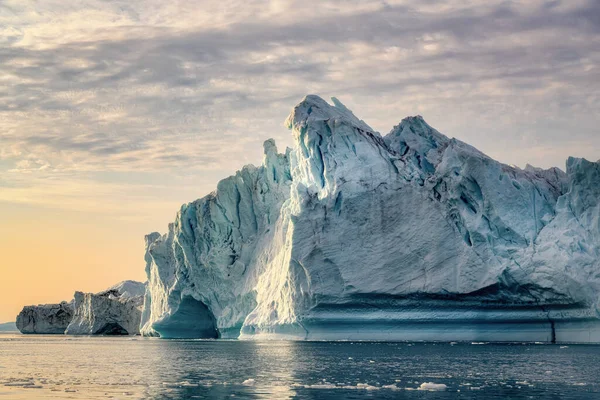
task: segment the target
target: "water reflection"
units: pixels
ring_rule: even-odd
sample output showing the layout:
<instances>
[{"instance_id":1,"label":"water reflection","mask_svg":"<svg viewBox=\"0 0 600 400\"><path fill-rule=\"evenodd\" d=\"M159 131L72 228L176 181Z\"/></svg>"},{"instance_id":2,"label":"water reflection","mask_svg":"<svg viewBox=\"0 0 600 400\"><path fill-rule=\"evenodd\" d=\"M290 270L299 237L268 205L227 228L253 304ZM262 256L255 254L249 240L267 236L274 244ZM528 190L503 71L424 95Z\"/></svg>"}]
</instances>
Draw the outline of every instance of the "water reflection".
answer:
<instances>
[{"instance_id":1,"label":"water reflection","mask_svg":"<svg viewBox=\"0 0 600 400\"><path fill-rule=\"evenodd\" d=\"M539 398L558 398L579 399L600 398L600 367L597 362L600 352L600 346L474 345L469 344L330 342L257 342L170 340L136 338L15 336L11 337L0 335L0 398L23 399L99 399L112 398L147 399L187 399L196 398L219 399L231 398L262 399L338 399L372 397L382 398L429 399L461 397L466 399ZM445 390L438 392L420 392L421 385L429 382L445 386Z\"/></svg>"},{"instance_id":2,"label":"water reflection","mask_svg":"<svg viewBox=\"0 0 600 400\"><path fill-rule=\"evenodd\" d=\"M150 344L147 355L149 359L160 360L160 364L153 365L149 373L154 384L147 388L145 396L152 399L177 398L230 398L232 394L239 397L260 399L264 398L291 399L295 396L294 385L299 384L295 378L296 365L299 359L297 342L282 342L268 343L224 341L161 341Z\"/></svg>"}]
</instances>

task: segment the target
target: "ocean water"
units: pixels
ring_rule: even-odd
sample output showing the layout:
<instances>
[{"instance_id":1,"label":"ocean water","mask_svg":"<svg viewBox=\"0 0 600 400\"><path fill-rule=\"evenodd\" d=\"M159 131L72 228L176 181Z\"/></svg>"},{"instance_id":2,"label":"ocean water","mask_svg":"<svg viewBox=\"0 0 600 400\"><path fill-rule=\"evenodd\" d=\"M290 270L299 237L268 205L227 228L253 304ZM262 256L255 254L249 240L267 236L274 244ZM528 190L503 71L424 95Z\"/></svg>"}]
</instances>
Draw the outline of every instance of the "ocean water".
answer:
<instances>
[{"instance_id":1,"label":"ocean water","mask_svg":"<svg viewBox=\"0 0 600 400\"><path fill-rule=\"evenodd\" d=\"M136 337L96 337L34 336L2 334L0 338L0 399L233 399L347 399L370 398L395 399L539 399L600 399L600 346L578 345L442 343L307 342L274 341L270 342L177 340L166 340Z\"/></svg>"}]
</instances>

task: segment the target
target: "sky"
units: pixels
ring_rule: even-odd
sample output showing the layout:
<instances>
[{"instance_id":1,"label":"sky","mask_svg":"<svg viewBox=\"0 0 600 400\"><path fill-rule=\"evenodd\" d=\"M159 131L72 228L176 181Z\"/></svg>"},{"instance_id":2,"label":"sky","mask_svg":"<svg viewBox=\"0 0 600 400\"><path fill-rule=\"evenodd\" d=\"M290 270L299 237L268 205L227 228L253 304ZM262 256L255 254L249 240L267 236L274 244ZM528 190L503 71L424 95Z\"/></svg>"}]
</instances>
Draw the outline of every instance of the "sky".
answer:
<instances>
[{"instance_id":1,"label":"sky","mask_svg":"<svg viewBox=\"0 0 600 400\"><path fill-rule=\"evenodd\" d=\"M306 93L338 98L360 118L384 135L406 115L421 115L439 131L467 142L499 161L519 166L562 167L569 155L595 160L600 159L600 2L596 0L458 0L338 1L276 0L272 1L86 0L5 0L0 3L0 322L13 320L23 305L71 300L74 290L97 292L123 279L144 280L144 235L153 231L165 232L181 204L203 196L216 188L216 182L248 163L261 163L263 141L273 137L281 150L293 143L282 121Z\"/></svg>"}]
</instances>

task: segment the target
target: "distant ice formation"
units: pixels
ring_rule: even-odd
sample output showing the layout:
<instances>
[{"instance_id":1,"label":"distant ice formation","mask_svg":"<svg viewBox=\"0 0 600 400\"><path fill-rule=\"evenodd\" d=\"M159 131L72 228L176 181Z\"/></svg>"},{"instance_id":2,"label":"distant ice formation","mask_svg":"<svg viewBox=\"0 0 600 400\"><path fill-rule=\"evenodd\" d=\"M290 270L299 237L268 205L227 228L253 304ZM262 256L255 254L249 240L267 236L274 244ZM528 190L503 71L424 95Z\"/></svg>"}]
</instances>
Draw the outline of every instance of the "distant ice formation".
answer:
<instances>
[{"instance_id":1,"label":"distant ice formation","mask_svg":"<svg viewBox=\"0 0 600 400\"><path fill-rule=\"evenodd\" d=\"M16 322L8 322L4 323L0 323L0 332L10 332L17 331Z\"/></svg>"},{"instance_id":2,"label":"distant ice formation","mask_svg":"<svg viewBox=\"0 0 600 400\"><path fill-rule=\"evenodd\" d=\"M97 294L76 292L73 301L55 304L32 306L25 306L17 318L17 327L22 333L35 334L59 334L88 335L100 334L107 335L128 335L139 334L139 329L145 289L145 284L133 281L125 281Z\"/></svg>"},{"instance_id":3,"label":"distant ice formation","mask_svg":"<svg viewBox=\"0 0 600 400\"><path fill-rule=\"evenodd\" d=\"M142 319L142 334L165 337L417 340L512 340L600 342L599 304L600 282L600 163L574 158L567 160L567 173L555 168L544 170L528 166L524 169L501 164L465 143L442 135L419 116L406 118L383 138L334 98L332 106L317 96L308 96L292 110L287 122L296 144L280 155L272 139L265 142L262 166L247 166L218 184L216 192L183 206L166 234L152 233L146 237L147 288Z\"/></svg>"},{"instance_id":4,"label":"distant ice formation","mask_svg":"<svg viewBox=\"0 0 600 400\"><path fill-rule=\"evenodd\" d=\"M72 303L63 302L56 304L48 304L33 306L25 306L16 318L16 326L21 333L28 334L63 334L73 316L73 307Z\"/></svg>"}]
</instances>

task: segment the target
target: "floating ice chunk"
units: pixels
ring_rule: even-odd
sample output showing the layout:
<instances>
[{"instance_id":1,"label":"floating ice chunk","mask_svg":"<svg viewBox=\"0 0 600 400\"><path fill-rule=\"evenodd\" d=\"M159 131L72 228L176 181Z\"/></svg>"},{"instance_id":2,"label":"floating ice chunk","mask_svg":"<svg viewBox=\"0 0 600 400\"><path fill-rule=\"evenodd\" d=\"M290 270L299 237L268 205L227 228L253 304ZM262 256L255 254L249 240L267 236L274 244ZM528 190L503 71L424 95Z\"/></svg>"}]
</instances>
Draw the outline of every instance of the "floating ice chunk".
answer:
<instances>
[{"instance_id":1,"label":"floating ice chunk","mask_svg":"<svg viewBox=\"0 0 600 400\"><path fill-rule=\"evenodd\" d=\"M397 390L401 390L400 389L397 385L393 384L389 384L391 385L385 385L381 387L384 389Z\"/></svg>"},{"instance_id":2,"label":"floating ice chunk","mask_svg":"<svg viewBox=\"0 0 600 400\"><path fill-rule=\"evenodd\" d=\"M242 385L251 386L253 386L255 383L255 379L249 378L250 379L246 379L243 383L242 381Z\"/></svg>"},{"instance_id":3,"label":"floating ice chunk","mask_svg":"<svg viewBox=\"0 0 600 400\"><path fill-rule=\"evenodd\" d=\"M447 386L444 384L439 384L431 382L424 382L426 383L422 383L419 387L419 390L438 391L446 390Z\"/></svg>"},{"instance_id":4,"label":"floating ice chunk","mask_svg":"<svg viewBox=\"0 0 600 400\"><path fill-rule=\"evenodd\" d=\"M367 383L358 383L355 385L345 385L341 383L334 384L327 382L322 382L324 383L306 385L296 384L291 385L294 387L302 387L308 389L334 389L357 390L375 390L386 389L397 390L401 389L394 385L387 385L382 387L371 385Z\"/></svg>"},{"instance_id":5,"label":"floating ice chunk","mask_svg":"<svg viewBox=\"0 0 600 400\"><path fill-rule=\"evenodd\" d=\"M379 390L380 388L369 384L367 383L357 383L356 387L359 389L372 390Z\"/></svg>"},{"instance_id":6,"label":"floating ice chunk","mask_svg":"<svg viewBox=\"0 0 600 400\"><path fill-rule=\"evenodd\" d=\"M304 388L317 389L335 389L339 387L335 385L328 383L325 383L321 384L317 384L309 385L305 385Z\"/></svg>"}]
</instances>

